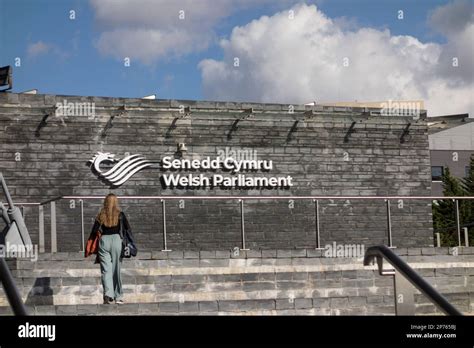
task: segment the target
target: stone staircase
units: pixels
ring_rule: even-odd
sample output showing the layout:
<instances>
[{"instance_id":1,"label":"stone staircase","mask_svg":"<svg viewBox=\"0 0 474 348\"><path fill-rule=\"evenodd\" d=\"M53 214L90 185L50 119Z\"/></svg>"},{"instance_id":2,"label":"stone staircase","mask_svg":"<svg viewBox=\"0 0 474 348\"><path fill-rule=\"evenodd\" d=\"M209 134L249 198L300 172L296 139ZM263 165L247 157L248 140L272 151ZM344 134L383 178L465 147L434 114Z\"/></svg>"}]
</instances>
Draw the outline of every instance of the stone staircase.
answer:
<instances>
[{"instance_id":1,"label":"stone staircase","mask_svg":"<svg viewBox=\"0 0 474 348\"><path fill-rule=\"evenodd\" d=\"M228 251L203 251L141 252L138 258L123 260L122 275L126 305L103 305L99 266L93 263L93 258L84 259L82 253L67 253L41 254L36 262L25 260L7 260L30 313L37 315L263 315L393 315L395 311L393 295L393 281L391 277L380 277L375 266L363 267L361 259L349 258L324 258L321 250L301 249L297 250L285 250L241 251L238 256ZM448 248L433 248L411 249L402 248L395 251L451 301L458 309L467 314L474 314L474 248L459 248L457 256L450 255ZM415 299L417 314L442 314L423 296L416 294ZM0 294L0 315L10 315L11 311L2 288Z\"/></svg>"}]
</instances>

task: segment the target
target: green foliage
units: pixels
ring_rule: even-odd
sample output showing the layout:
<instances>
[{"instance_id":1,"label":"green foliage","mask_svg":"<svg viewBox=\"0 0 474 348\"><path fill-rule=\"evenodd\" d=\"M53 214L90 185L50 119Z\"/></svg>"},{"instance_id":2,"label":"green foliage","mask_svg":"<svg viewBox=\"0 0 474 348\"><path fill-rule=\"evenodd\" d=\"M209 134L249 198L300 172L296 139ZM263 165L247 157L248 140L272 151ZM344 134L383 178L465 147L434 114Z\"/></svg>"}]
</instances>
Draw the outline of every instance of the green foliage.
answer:
<instances>
[{"instance_id":1,"label":"green foliage","mask_svg":"<svg viewBox=\"0 0 474 348\"><path fill-rule=\"evenodd\" d=\"M458 240L456 220L455 203L451 200L439 200L433 204L433 217L434 231L440 233L442 246L458 246ZM443 192L444 196L474 196L474 156L471 156L468 176L462 179L458 179L451 175L449 168L446 168L442 178L443 186ZM474 224L474 200L460 200L459 204L460 226ZM474 226L465 226L469 228L469 245L474 247ZM461 231L461 241L464 246L464 240L463 231Z\"/></svg>"}]
</instances>

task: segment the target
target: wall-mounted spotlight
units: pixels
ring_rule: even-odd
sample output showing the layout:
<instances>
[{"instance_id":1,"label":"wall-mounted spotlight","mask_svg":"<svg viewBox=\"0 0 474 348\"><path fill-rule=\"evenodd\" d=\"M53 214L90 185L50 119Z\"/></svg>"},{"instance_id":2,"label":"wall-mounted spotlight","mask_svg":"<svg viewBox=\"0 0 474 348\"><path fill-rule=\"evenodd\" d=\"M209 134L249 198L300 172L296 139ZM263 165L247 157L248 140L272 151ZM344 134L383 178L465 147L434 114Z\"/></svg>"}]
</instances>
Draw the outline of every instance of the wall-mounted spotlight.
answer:
<instances>
[{"instance_id":1,"label":"wall-mounted spotlight","mask_svg":"<svg viewBox=\"0 0 474 348\"><path fill-rule=\"evenodd\" d=\"M101 137L105 137L107 136L107 132L114 126L113 124L113 120L117 117L119 117L125 115L128 111L125 105L122 105L118 110L119 112L115 115L111 115L104 128L101 133Z\"/></svg>"},{"instance_id":2,"label":"wall-mounted spotlight","mask_svg":"<svg viewBox=\"0 0 474 348\"><path fill-rule=\"evenodd\" d=\"M289 142L294 139L294 137L293 133L296 132L299 121L300 122L299 120L295 120L287 136L287 142Z\"/></svg>"},{"instance_id":3,"label":"wall-mounted spotlight","mask_svg":"<svg viewBox=\"0 0 474 348\"><path fill-rule=\"evenodd\" d=\"M227 139L230 140L232 139L232 133L238 130L238 124L241 119L235 119L233 123L232 124L231 128L228 133L227 135Z\"/></svg>"},{"instance_id":4,"label":"wall-mounted spotlight","mask_svg":"<svg viewBox=\"0 0 474 348\"><path fill-rule=\"evenodd\" d=\"M354 130L356 123L356 121L353 121L350 126L344 138L344 142L347 143L349 140L350 135L355 132L355 128Z\"/></svg>"},{"instance_id":5,"label":"wall-mounted spotlight","mask_svg":"<svg viewBox=\"0 0 474 348\"><path fill-rule=\"evenodd\" d=\"M187 147L185 143L178 143L177 146L177 151L182 152L186 152L188 151Z\"/></svg>"},{"instance_id":6,"label":"wall-mounted spotlight","mask_svg":"<svg viewBox=\"0 0 474 348\"><path fill-rule=\"evenodd\" d=\"M230 140L232 139L232 133L238 130L238 123L251 117L254 116L254 110L253 108L243 109L242 111L239 118L235 119L233 123L232 124L231 128L227 134L227 139Z\"/></svg>"},{"instance_id":7,"label":"wall-mounted spotlight","mask_svg":"<svg viewBox=\"0 0 474 348\"><path fill-rule=\"evenodd\" d=\"M184 154L188 151L187 147L185 143L178 143L177 146L177 151L175 153L175 158L182 158Z\"/></svg>"},{"instance_id":8,"label":"wall-mounted spotlight","mask_svg":"<svg viewBox=\"0 0 474 348\"><path fill-rule=\"evenodd\" d=\"M247 108L249 109L244 109L242 112L242 116L239 118L242 120L248 119L249 117L253 116L254 112L254 109L252 108Z\"/></svg>"},{"instance_id":9,"label":"wall-mounted spotlight","mask_svg":"<svg viewBox=\"0 0 474 348\"><path fill-rule=\"evenodd\" d=\"M44 115L41 121L37 127L35 131L35 136L38 137L40 136L40 130L47 125L47 120L50 115L49 113Z\"/></svg>"},{"instance_id":10,"label":"wall-mounted spotlight","mask_svg":"<svg viewBox=\"0 0 474 348\"><path fill-rule=\"evenodd\" d=\"M175 112L175 116L172 122L168 128L165 137L170 139L172 131L177 128L177 124L178 120L186 118L190 116L191 114L191 110L190 106L186 106L180 105L178 115L177 117Z\"/></svg>"},{"instance_id":11,"label":"wall-mounted spotlight","mask_svg":"<svg viewBox=\"0 0 474 348\"><path fill-rule=\"evenodd\" d=\"M178 116L175 116L179 119L181 119L186 118L190 116L192 111L191 112L191 107L189 106L180 105L178 111Z\"/></svg>"},{"instance_id":12,"label":"wall-mounted spotlight","mask_svg":"<svg viewBox=\"0 0 474 348\"><path fill-rule=\"evenodd\" d=\"M400 137L400 143L404 143L405 142L405 138L409 133L409 129L411 125L411 123L408 123L405 127Z\"/></svg>"},{"instance_id":13,"label":"wall-mounted spotlight","mask_svg":"<svg viewBox=\"0 0 474 348\"><path fill-rule=\"evenodd\" d=\"M107 122L104 128L101 133L101 137L106 137L107 135L108 130L112 128L113 126L113 121L115 117L115 115L112 115Z\"/></svg>"},{"instance_id":14,"label":"wall-mounted spotlight","mask_svg":"<svg viewBox=\"0 0 474 348\"><path fill-rule=\"evenodd\" d=\"M305 120L314 117L315 113L313 109L309 110L306 110L303 115Z\"/></svg>"},{"instance_id":15,"label":"wall-mounted spotlight","mask_svg":"<svg viewBox=\"0 0 474 348\"><path fill-rule=\"evenodd\" d=\"M47 120L49 117L50 116L56 113L57 107L53 105L52 109L45 114L37 127L35 131L35 137L39 137L40 135L40 130L47 125Z\"/></svg>"},{"instance_id":16,"label":"wall-mounted spotlight","mask_svg":"<svg viewBox=\"0 0 474 348\"><path fill-rule=\"evenodd\" d=\"M191 114L191 108L190 106L186 106L184 109L184 113L182 117L185 118L185 117L189 117Z\"/></svg>"},{"instance_id":17,"label":"wall-mounted spotlight","mask_svg":"<svg viewBox=\"0 0 474 348\"><path fill-rule=\"evenodd\" d=\"M119 106L118 111L119 111L117 115L115 115L115 117L119 117L125 115L128 111L125 105L124 105L120 107Z\"/></svg>"}]
</instances>

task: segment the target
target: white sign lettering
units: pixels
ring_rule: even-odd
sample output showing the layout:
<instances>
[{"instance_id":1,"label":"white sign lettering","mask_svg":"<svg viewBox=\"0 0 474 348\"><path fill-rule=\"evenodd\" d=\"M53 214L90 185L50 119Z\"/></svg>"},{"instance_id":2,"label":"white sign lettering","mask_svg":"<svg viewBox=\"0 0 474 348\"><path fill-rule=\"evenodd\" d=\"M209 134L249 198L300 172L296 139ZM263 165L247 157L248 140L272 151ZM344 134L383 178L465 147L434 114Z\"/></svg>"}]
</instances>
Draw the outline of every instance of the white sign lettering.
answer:
<instances>
[{"instance_id":1,"label":"white sign lettering","mask_svg":"<svg viewBox=\"0 0 474 348\"><path fill-rule=\"evenodd\" d=\"M227 188L287 188L293 186L293 178L289 176L258 176L254 173L261 172L267 173L274 169L273 161L256 159L255 153L250 153L250 156L224 157L231 151L221 151L217 158L206 157L202 159L181 159L170 156L163 157L161 161L150 161L139 155L130 155L121 160L117 159L114 154L98 152L89 162L91 169L99 178L112 186L117 187L123 184L135 174L145 168L156 168L172 172L162 174L161 181L165 187L190 188L210 188L214 187ZM201 173L181 173L184 171L201 171L212 172L221 171L222 173L205 174ZM103 163L113 164L112 168L105 171L100 168Z\"/></svg>"}]
</instances>

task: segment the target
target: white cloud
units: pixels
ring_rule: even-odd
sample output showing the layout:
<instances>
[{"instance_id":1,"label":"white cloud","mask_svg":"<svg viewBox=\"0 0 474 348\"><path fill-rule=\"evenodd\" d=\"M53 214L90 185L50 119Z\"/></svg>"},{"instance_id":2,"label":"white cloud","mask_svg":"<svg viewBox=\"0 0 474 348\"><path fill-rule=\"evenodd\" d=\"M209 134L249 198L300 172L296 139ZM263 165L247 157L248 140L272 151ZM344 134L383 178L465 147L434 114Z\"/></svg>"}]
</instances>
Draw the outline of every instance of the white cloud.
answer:
<instances>
[{"instance_id":1,"label":"white cloud","mask_svg":"<svg viewBox=\"0 0 474 348\"><path fill-rule=\"evenodd\" d=\"M139 0L134 1L118 0L91 0L90 2L95 14L96 21L102 31L97 41L96 46L101 53L120 59L127 57L138 60L146 64L152 64L161 59L173 58L206 49L216 38L213 28L223 19L236 11L266 4L271 4L273 0L261 0L257 2L250 0ZM277 3L281 6L295 1L295 0L281 0ZM180 19L180 11L184 11L184 19Z\"/></svg>"},{"instance_id":2,"label":"white cloud","mask_svg":"<svg viewBox=\"0 0 474 348\"><path fill-rule=\"evenodd\" d=\"M35 58L43 55L52 54L62 60L67 58L71 55L60 48L56 45L51 43L44 42L40 40L39 42L29 44L27 47L27 58Z\"/></svg>"},{"instance_id":3,"label":"white cloud","mask_svg":"<svg viewBox=\"0 0 474 348\"><path fill-rule=\"evenodd\" d=\"M37 41L39 42L33 43L28 45L27 49L27 53L28 57L32 58L38 56L45 54L47 54L51 49L52 48L50 44L45 43L41 41Z\"/></svg>"},{"instance_id":4,"label":"white cloud","mask_svg":"<svg viewBox=\"0 0 474 348\"><path fill-rule=\"evenodd\" d=\"M439 59L440 64L439 71L440 75L445 78L450 86L465 86L473 83L474 42L474 10L473 3L468 0L460 0L449 3L434 10L430 16L429 21L432 27L444 35L447 39L447 43L443 45L443 49ZM459 65L455 70L451 65L454 57L458 60Z\"/></svg>"},{"instance_id":5,"label":"white cloud","mask_svg":"<svg viewBox=\"0 0 474 348\"><path fill-rule=\"evenodd\" d=\"M349 101L354 100L367 101L405 99L423 99L430 115L474 112L472 50L473 24L472 17L466 16L466 25L456 27L456 36L446 29L446 24L451 21L443 18L451 16L450 7L434 13L432 24L444 23L438 27L449 39L445 45L420 42L417 38L410 36L394 36L387 30L378 30L370 28L349 29L339 21L329 18L315 7L301 4L293 8L296 16L291 20L286 10L269 17L264 16L241 27L235 27L229 38L220 42L224 55L223 60L205 59L200 64L205 98L221 100L249 100L267 102L303 103L313 101ZM460 66L456 68L451 65L453 56L459 56ZM234 67L234 57L239 57L239 67ZM349 60L349 66L343 67L345 57Z\"/></svg>"},{"instance_id":6,"label":"white cloud","mask_svg":"<svg viewBox=\"0 0 474 348\"><path fill-rule=\"evenodd\" d=\"M465 30L467 26L471 25L474 21L473 3L469 0L457 0L449 3L443 6L440 6L433 10L430 16L429 20L433 28L446 35L456 34Z\"/></svg>"},{"instance_id":7,"label":"white cloud","mask_svg":"<svg viewBox=\"0 0 474 348\"><path fill-rule=\"evenodd\" d=\"M164 31L149 29L116 29L116 30L104 32L98 41L97 45L101 52L105 54L114 55L120 58L128 57L137 59L146 64L150 64L157 59L170 56L175 57L206 48L209 43L210 37L197 33L189 33L184 30L177 29L177 30Z\"/></svg>"}]
</instances>

